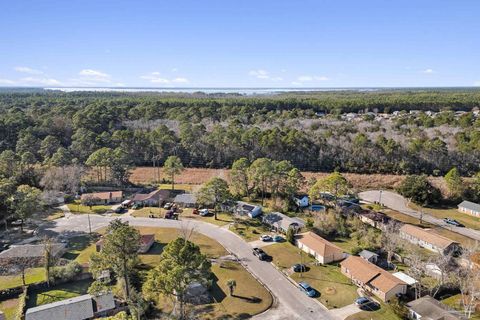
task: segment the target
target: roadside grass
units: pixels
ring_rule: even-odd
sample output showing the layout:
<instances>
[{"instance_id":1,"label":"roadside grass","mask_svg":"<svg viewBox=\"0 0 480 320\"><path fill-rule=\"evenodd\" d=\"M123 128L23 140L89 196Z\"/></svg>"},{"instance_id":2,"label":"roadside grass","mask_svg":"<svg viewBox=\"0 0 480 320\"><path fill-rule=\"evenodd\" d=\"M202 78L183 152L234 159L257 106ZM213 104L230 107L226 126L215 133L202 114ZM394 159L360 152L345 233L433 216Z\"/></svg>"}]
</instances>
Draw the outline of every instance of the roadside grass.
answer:
<instances>
[{"instance_id":1,"label":"roadside grass","mask_svg":"<svg viewBox=\"0 0 480 320\"><path fill-rule=\"evenodd\" d=\"M193 215L193 209L189 208L184 208L179 215L179 219L182 220L188 220L188 219L207 222L220 226L221 226L234 222L233 218L230 214L222 212L217 214L217 220L215 220L213 214L203 217L199 215ZM154 207L145 207L140 209L133 211L131 215L135 217L148 217L152 215L156 218L163 218L167 210L162 208Z\"/></svg>"},{"instance_id":2,"label":"roadside grass","mask_svg":"<svg viewBox=\"0 0 480 320\"><path fill-rule=\"evenodd\" d=\"M25 275L25 280L26 284L30 284L43 281L45 280L45 273L44 268L31 268L26 270ZM22 285L22 278L21 274L17 274L10 276L0 276L0 290L17 287Z\"/></svg>"},{"instance_id":3,"label":"roadside grass","mask_svg":"<svg viewBox=\"0 0 480 320\"><path fill-rule=\"evenodd\" d=\"M358 313L351 315L344 320L401 320L393 311L388 305L382 302L379 304L381 305L380 309L379 309L375 311L362 311Z\"/></svg>"},{"instance_id":4,"label":"roadside grass","mask_svg":"<svg viewBox=\"0 0 480 320\"><path fill-rule=\"evenodd\" d=\"M450 307L458 311L463 312L463 310L461 298L461 294L457 294L452 296L441 301L441 302ZM469 319L476 320L480 320L480 305L477 305L477 312L473 313L471 318Z\"/></svg>"},{"instance_id":5,"label":"roadside grass","mask_svg":"<svg viewBox=\"0 0 480 320\"><path fill-rule=\"evenodd\" d=\"M64 212L61 210L56 210L49 214L44 220L51 221L61 218L65 216Z\"/></svg>"},{"instance_id":6,"label":"roadside grass","mask_svg":"<svg viewBox=\"0 0 480 320\"><path fill-rule=\"evenodd\" d=\"M230 227L230 231L234 232L240 236L248 242L258 240L260 236L264 233L270 232L270 229L264 225L259 219L254 218L252 219L240 220L235 224Z\"/></svg>"},{"instance_id":7,"label":"roadside grass","mask_svg":"<svg viewBox=\"0 0 480 320\"><path fill-rule=\"evenodd\" d=\"M396 211L390 210L384 210L383 212L387 215L399 221L410 224L418 226L425 228L430 228L438 234L446 237L458 242L464 246L470 247L474 246L476 241L473 239L462 235L450 230L424 222L420 225L419 219L404 214Z\"/></svg>"},{"instance_id":8,"label":"roadside grass","mask_svg":"<svg viewBox=\"0 0 480 320\"><path fill-rule=\"evenodd\" d=\"M11 299L0 302L0 310L4 313L6 320L14 320L17 309L18 303L19 302L17 298L13 298L15 299Z\"/></svg>"},{"instance_id":9,"label":"roadside grass","mask_svg":"<svg viewBox=\"0 0 480 320\"><path fill-rule=\"evenodd\" d=\"M297 282L305 281L319 292L318 300L329 309L340 308L353 303L357 296L357 287L351 283L349 279L341 273L339 267L335 265L315 265L315 260L305 253L300 254L302 251L289 243L285 242L283 243L275 244L264 247L263 250L273 258L273 262L279 268L289 273L289 269L294 264L304 262L310 269L302 274L298 273L291 274L291 278Z\"/></svg>"},{"instance_id":10,"label":"roadside grass","mask_svg":"<svg viewBox=\"0 0 480 320\"><path fill-rule=\"evenodd\" d=\"M81 204L79 200L75 200L75 202L67 204L68 207L71 212L75 214L83 214L87 213L96 214L101 214L106 212L111 209L112 206L104 205L94 205L90 210L90 207Z\"/></svg>"},{"instance_id":11,"label":"roadside grass","mask_svg":"<svg viewBox=\"0 0 480 320\"><path fill-rule=\"evenodd\" d=\"M27 308L29 308L54 302L79 296L87 293L88 288L92 282L92 280L84 280L80 281L71 282L56 286L53 286L49 289L41 291L35 291L29 292L28 297L27 304Z\"/></svg>"},{"instance_id":12,"label":"roadside grass","mask_svg":"<svg viewBox=\"0 0 480 320\"><path fill-rule=\"evenodd\" d=\"M413 204L409 204L410 208L411 208L417 211L423 210L424 213L428 214L440 219L447 218L452 218L458 221L466 226L466 227L474 229L480 229L480 218L464 213L459 212L456 208L429 208L423 207Z\"/></svg>"}]
</instances>

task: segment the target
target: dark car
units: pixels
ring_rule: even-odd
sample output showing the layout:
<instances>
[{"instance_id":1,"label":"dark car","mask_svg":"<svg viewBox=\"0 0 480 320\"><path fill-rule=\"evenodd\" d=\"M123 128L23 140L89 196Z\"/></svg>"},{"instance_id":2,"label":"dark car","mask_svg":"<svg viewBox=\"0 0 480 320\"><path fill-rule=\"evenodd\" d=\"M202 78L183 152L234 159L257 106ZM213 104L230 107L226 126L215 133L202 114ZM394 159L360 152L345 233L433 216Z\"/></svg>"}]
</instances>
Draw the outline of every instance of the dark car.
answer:
<instances>
[{"instance_id":1,"label":"dark car","mask_svg":"<svg viewBox=\"0 0 480 320\"><path fill-rule=\"evenodd\" d=\"M449 217L445 218L444 217L443 221L448 224L459 227L463 227L465 226L454 219L448 218Z\"/></svg>"},{"instance_id":2,"label":"dark car","mask_svg":"<svg viewBox=\"0 0 480 320\"><path fill-rule=\"evenodd\" d=\"M366 297L360 297L355 300L355 305L360 306L364 306L362 305L368 304L372 302L373 301Z\"/></svg>"},{"instance_id":3,"label":"dark car","mask_svg":"<svg viewBox=\"0 0 480 320\"><path fill-rule=\"evenodd\" d=\"M122 207L119 207L115 209L114 212L118 214L125 213L127 210L126 209Z\"/></svg>"},{"instance_id":4,"label":"dark car","mask_svg":"<svg viewBox=\"0 0 480 320\"><path fill-rule=\"evenodd\" d=\"M264 261L262 260L266 260L268 256L262 249L258 248L253 248L253 254L259 258L257 259Z\"/></svg>"},{"instance_id":5,"label":"dark car","mask_svg":"<svg viewBox=\"0 0 480 320\"><path fill-rule=\"evenodd\" d=\"M314 297L316 294L316 290L311 287L308 283L304 282L300 282L299 285L300 290L305 293L308 297Z\"/></svg>"},{"instance_id":6,"label":"dark car","mask_svg":"<svg viewBox=\"0 0 480 320\"><path fill-rule=\"evenodd\" d=\"M292 270L295 272L306 272L307 270L307 268L305 264L296 264L292 266Z\"/></svg>"}]
</instances>

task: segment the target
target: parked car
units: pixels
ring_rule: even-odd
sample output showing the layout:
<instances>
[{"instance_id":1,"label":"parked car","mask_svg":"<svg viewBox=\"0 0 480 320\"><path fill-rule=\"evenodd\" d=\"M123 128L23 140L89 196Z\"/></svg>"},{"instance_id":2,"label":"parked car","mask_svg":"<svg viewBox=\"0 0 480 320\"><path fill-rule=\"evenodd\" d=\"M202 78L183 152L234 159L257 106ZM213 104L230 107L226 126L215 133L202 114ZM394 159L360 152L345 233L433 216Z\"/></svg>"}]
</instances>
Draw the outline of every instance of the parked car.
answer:
<instances>
[{"instance_id":1,"label":"parked car","mask_svg":"<svg viewBox=\"0 0 480 320\"><path fill-rule=\"evenodd\" d=\"M198 215L199 214L199 210L196 208L194 208L192 212L193 214Z\"/></svg>"},{"instance_id":2,"label":"parked car","mask_svg":"<svg viewBox=\"0 0 480 320\"><path fill-rule=\"evenodd\" d=\"M163 208L167 210L171 209L171 208L173 205L173 203L169 203L171 202L167 203L166 203Z\"/></svg>"},{"instance_id":3,"label":"parked car","mask_svg":"<svg viewBox=\"0 0 480 320\"><path fill-rule=\"evenodd\" d=\"M137 210L141 208L142 207L138 204L134 204L132 207L133 210Z\"/></svg>"},{"instance_id":4,"label":"parked car","mask_svg":"<svg viewBox=\"0 0 480 320\"><path fill-rule=\"evenodd\" d=\"M295 272L306 272L307 270L307 268L305 264L296 264L292 266L292 270Z\"/></svg>"},{"instance_id":5,"label":"parked car","mask_svg":"<svg viewBox=\"0 0 480 320\"><path fill-rule=\"evenodd\" d=\"M274 242L283 242L284 240L284 238L283 237L279 235L274 235L276 236L272 236L274 237L272 238Z\"/></svg>"},{"instance_id":6,"label":"parked car","mask_svg":"<svg viewBox=\"0 0 480 320\"><path fill-rule=\"evenodd\" d=\"M444 218L443 221L448 224L459 227L463 227L465 226L454 219L450 218L446 217L448 218Z\"/></svg>"},{"instance_id":7,"label":"parked car","mask_svg":"<svg viewBox=\"0 0 480 320\"><path fill-rule=\"evenodd\" d=\"M361 306L368 304L369 304L373 301L366 297L360 297L355 300L355 305L360 307Z\"/></svg>"},{"instance_id":8,"label":"parked car","mask_svg":"<svg viewBox=\"0 0 480 320\"><path fill-rule=\"evenodd\" d=\"M299 285L300 290L305 293L308 297L314 297L316 294L316 290L311 287L308 283L304 282L300 282Z\"/></svg>"},{"instance_id":9,"label":"parked car","mask_svg":"<svg viewBox=\"0 0 480 320\"><path fill-rule=\"evenodd\" d=\"M272 237L269 235L262 235L261 237L260 235L260 240L261 240L265 242L272 241Z\"/></svg>"},{"instance_id":10,"label":"parked car","mask_svg":"<svg viewBox=\"0 0 480 320\"><path fill-rule=\"evenodd\" d=\"M258 248L253 248L253 255L257 256L259 260L264 261L262 260L266 260L268 256L262 249Z\"/></svg>"},{"instance_id":11,"label":"parked car","mask_svg":"<svg viewBox=\"0 0 480 320\"><path fill-rule=\"evenodd\" d=\"M202 216L207 216L209 214L209 210L207 209L200 209L199 211L199 215Z\"/></svg>"},{"instance_id":12,"label":"parked car","mask_svg":"<svg viewBox=\"0 0 480 320\"><path fill-rule=\"evenodd\" d=\"M114 212L118 214L125 213L127 210L123 207L119 207L115 209Z\"/></svg>"}]
</instances>

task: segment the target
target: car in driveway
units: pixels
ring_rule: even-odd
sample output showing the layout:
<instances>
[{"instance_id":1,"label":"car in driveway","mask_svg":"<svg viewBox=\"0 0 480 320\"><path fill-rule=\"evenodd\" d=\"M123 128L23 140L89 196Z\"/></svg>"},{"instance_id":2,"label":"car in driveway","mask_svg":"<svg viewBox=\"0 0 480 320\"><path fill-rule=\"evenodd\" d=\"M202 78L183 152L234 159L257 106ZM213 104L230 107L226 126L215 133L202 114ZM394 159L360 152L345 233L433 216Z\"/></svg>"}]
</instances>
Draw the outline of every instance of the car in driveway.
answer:
<instances>
[{"instance_id":1,"label":"car in driveway","mask_svg":"<svg viewBox=\"0 0 480 320\"><path fill-rule=\"evenodd\" d=\"M366 297L360 297L356 299L354 303L355 303L356 306L361 306L372 302L373 301Z\"/></svg>"},{"instance_id":2,"label":"car in driveway","mask_svg":"<svg viewBox=\"0 0 480 320\"><path fill-rule=\"evenodd\" d=\"M283 242L284 240L284 238L283 237L279 235L274 235L276 236L273 236L272 240L275 242Z\"/></svg>"},{"instance_id":3,"label":"car in driveway","mask_svg":"<svg viewBox=\"0 0 480 320\"><path fill-rule=\"evenodd\" d=\"M173 204L174 203L167 202L169 203L167 203L162 207L166 210L168 210L172 208Z\"/></svg>"},{"instance_id":4,"label":"car in driveway","mask_svg":"<svg viewBox=\"0 0 480 320\"><path fill-rule=\"evenodd\" d=\"M126 209L122 207L119 207L115 209L114 212L118 214L121 214L127 212L127 211Z\"/></svg>"},{"instance_id":5,"label":"car in driveway","mask_svg":"<svg viewBox=\"0 0 480 320\"><path fill-rule=\"evenodd\" d=\"M304 282L300 282L299 285L300 290L305 293L308 297L315 297L316 293L316 290L311 287L308 283Z\"/></svg>"},{"instance_id":6,"label":"car in driveway","mask_svg":"<svg viewBox=\"0 0 480 320\"><path fill-rule=\"evenodd\" d=\"M207 216L209 214L209 210L207 209L200 209L199 211L199 215L202 216Z\"/></svg>"},{"instance_id":7,"label":"car in driveway","mask_svg":"<svg viewBox=\"0 0 480 320\"><path fill-rule=\"evenodd\" d=\"M272 237L269 235L262 235L261 237L260 235L260 240L265 242L272 241Z\"/></svg>"},{"instance_id":8,"label":"car in driveway","mask_svg":"<svg viewBox=\"0 0 480 320\"><path fill-rule=\"evenodd\" d=\"M307 270L307 268L305 264L294 264L292 267L292 271L297 272L306 272Z\"/></svg>"},{"instance_id":9,"label":"car in driveway","mask_svg":"<svg viewBox=\"0 0 480 320\"><path fill-rule=\"evenodd\" d=\"M259 260L263 261L267 259L268 257L268 256L262 249L258 248L253 248L252 253L253 251L253 255L257 256Z\"/></svg>"},{"instance_id":10,"label":"car in driveway","mask_svg":"<svg viewBox=\"0 0 480 320\"><path fill-rule=\"evenodd\" d=\"M444 218L443 221L448 224L458 227L463 227L465 226L454 219L450 218L446 217L448 218Z\"/></svg>"}]
</instances>

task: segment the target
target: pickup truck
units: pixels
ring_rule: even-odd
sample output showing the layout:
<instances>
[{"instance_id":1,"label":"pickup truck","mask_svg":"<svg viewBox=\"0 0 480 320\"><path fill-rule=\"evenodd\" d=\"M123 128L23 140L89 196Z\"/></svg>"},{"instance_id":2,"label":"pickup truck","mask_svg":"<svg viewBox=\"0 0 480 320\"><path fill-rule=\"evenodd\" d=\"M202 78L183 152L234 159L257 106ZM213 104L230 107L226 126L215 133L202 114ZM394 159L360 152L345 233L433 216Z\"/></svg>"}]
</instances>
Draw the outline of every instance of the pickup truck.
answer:
<instances>
[{"instance_id":1,"label":"pickup truck","mask_svg":"<svg viewBox=\"0 0 480 320\"><path fill-rule=\"evenodd\" d=\"M266 260L268 256L262 249L258 248L253 248L253 255L257 256L259 260L264 261L262 260Z\"/></svg>"}]
</instances>

